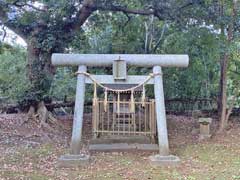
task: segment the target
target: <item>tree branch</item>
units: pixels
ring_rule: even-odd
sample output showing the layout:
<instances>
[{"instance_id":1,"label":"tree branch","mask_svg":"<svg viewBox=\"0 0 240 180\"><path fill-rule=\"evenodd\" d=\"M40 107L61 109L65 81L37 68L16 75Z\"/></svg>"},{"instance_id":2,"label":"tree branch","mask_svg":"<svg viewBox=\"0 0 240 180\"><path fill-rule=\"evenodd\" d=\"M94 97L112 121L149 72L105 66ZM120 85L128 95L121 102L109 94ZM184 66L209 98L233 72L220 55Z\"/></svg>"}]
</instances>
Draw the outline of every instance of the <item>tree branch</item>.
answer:
<instances>
[{"instance_id":1,"label":"tree branch","mask_svg":"<svg viewBox=\"0 0 240 180\"><path fill-rule=\"evenodd\" d=\"M129 14L125 13L124 13L127 18L127 21L124 23L123 28L130 22L131 18L131 16Z\"/></svg>"},{"instance_id":2,"label":"tree branch","mask_svg":"<svg viewBox=\"0 0 240 180\"><path fill-rule=\"evenodd\" d=\"M127 23L130 19L128 15L128 14L143 15L154 15L159 17L155 11L153 10L130 9L126 7L120 6L108 5L104 4L100 4L93 0L84 0L82 4L82 6L77 14L73 24L72 29L75 31L80 29L80 28L91 14L95 11L98 10L104 11L121 12L125 14L128 18L128 19Z\"/></svg>"},{"instance_id":3,"label":"tree branch","mask_svg":"<svg viewBox=\"0 0 240 180\"><path fill-rule=\"evenodd\" d=\"M233 96L233 97L230 104L226 114L226 115L225 119L227 123L228 121L233 109L238 97L239 93L239 92L238 88L236 88L234 93ZM238 84L237 82L236 87L238 87L239 83Z\"/></svg>"},{"instance_id":4,"label":"tree branch","mask_svg":"<svg viewBox=\"0 0 240 180\"><path fill-rule=\"evenodd\" d=\"M2 41L4 41L7 34L6 30L4 25L3 24L1 28L3 32Z\"/></svg>"},{"instance_id":5,"label":"tree branch","mask_svg":"<svg viewBox=\"0 0 240 180\"><path fill-rule=\"evenodd\" d=\"M24 2L19 0L15 0L14 2L9 3L5 3L5 6L14 6L22 9L26 6L33 9L34 10L43 12L47 12L45 11L47 10L39 8L35 6L31 3L29 3L26 1Z\"/></svg>"},{"instance_id":6,"label":"tree branch","mask_svg":"<svg viewBox=\"0 0 240 180\"><path fill-rule=\"evenodd\" d=\"M144 9L146 10L142 9L130 9L126 7L120 6L109 5L99 4L93 4L93 6L91 6L98 10L106 11L121 12L125 14L129 14L142 15L154 15L154 10Z\"/></svg>"},{"instance_id":7,"label":"tree branch","mask_svg":"<svg viewBox=\"0 0 240 180\"><path fill-rule=\"evenodd\" d=\"M20 36L21 38L25 39L27 38L22 29L15 26L14 25L8 18L7 12L5 11L3 6L1 6L3 4L0 4L0 21L1 21L3 25L4 25Z\"/></svg>"},{"instance_id":8,"label":"tree branch","mask_svg":"<svg viewBox=\"0 0 240 180\"><path fill-rule=\"evenodd\" d=\"M82 4L82 6L79 11L76 15L76 16L72 25L72 28L71 29L75 31L79 30L81 27L92 13L97 10L93 5L93 0L84 0Z\"/></svg>"},{"instance_id":9,"label":"tree branch","mask_svg":"<svg viewBox=\"0 0 240 180\"><path fill-rule=\"evenodd\" d=\"M129 14L142 15L146 16L153 15L159 19L160 20L165 20L166 16L163 15L166 15L170 18L168 19L173 19L174 17L170 14L172 13L167 13L166 10L169 7L160 7L162 8L155 6L149 6L148 9L132 9L125 6L115 5L110 2L111 3L102 3L104 4L96 3L96 2L92 4L92 8L103 11L121 12L125 14ZM201 4L205 1L201 0L188 0L190 1L176 9L171 10L176 13L177 12L182 10L188 7L192 6L196 4ZM165 14L163 13L166 12Z\"/></svg>"},{"instance_id":10,"label":"tree branch","mask_svg":"<svg viewBox=\"0 0 240 180\"><path fill-rule=\"evenodd\" d=\"M160 37L157 42L155 46L152 51L153 52L155 53L161 42L161 41L163 38L166 28L167 24L166 26L166 22L163 26L163 27Z\"/></svg>"}]
</instances>

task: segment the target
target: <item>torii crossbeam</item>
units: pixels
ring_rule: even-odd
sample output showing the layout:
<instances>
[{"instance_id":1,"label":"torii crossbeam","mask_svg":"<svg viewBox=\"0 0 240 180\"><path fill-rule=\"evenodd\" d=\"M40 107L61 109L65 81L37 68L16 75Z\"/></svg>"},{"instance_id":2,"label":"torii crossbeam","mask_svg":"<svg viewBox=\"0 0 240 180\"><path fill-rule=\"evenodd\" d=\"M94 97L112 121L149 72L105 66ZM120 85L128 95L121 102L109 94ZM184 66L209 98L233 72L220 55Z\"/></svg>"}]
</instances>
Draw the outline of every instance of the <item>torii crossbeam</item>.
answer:
<instances>
[{"instance_id":1,"label":"torii crossbeam","mask_svg":"<svg viewBox=\"0 0 240 180\"><path fill-rule=\"evenodd\" d=\"M166 117L164 98L163 84L162 75L162 71L161 67L187 67L189 63L189 59L188 55L170 55L136 54L62 54L56 53L52 55L52 64L55 66L78 66L78 71L83 73L87 71L87 67L107 67L112 66L113 62L118 59L124 60L129 65L139 67L153 67L153 71L154 77L148 84L154 84L154 90L156 106L157 126L158 137L159 151L159 155L154 156L150 157L152 162L161 163L168 163L172 161L178 161L178 158L169 155L169 148ZM72 160L77 157L80 153L80 147L82 131L83 119L84 100L85 94L85 83L90 83L88 78L86 78L83 74L79 73L77 77L77 82L76 95L74 115L72 135L71 144L71 154L65 160L70 158ZM102 83L108 83L113 84L117 83L111 76L103 75L101 76L95 75L96 80L97 79ZM120 83L127 83L136 84L142 80L146 76L128 76L125 82ZM81 156L84 160L87 158Z\"/></svg>"}]
</instances>

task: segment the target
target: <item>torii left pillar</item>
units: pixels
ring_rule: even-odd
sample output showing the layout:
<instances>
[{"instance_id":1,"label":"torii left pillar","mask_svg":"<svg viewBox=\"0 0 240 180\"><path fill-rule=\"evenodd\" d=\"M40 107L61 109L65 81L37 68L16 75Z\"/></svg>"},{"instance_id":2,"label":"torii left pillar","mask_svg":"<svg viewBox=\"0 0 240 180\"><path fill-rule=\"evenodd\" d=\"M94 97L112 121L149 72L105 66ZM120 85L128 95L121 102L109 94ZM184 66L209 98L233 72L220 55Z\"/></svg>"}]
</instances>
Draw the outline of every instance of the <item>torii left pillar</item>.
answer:
<instances>
[{"instance_id":1,"label":"torii left pillar","mask_svg":"<svg viewBox=\"0 0 240 180\"><path fill-rule=\"evenodd\" d=\"M84 74L78 74L77 79L76 95L75 102L74 114L73 123L72 135L71 142L70 153L76 155L80 154L81 142L82 131L83 121L84 101L85 97L85 78ZM87 69L86 66L82 65L83 66L79 66L78 71L79 72L86 72Z\"/></svg>"},{"instance_id":2,"label":"torii left pillar","mask_svg":"<svg viewBox=\"0 0 240 180\"><path fill-rule=\"evenodd\" d=\"M64 155L59 158L59 162L58 166L63 167L72 167L81 166L86 164L89 162L90 156L85 154L81 154L80 152L81 148L81 139L82 135L83 117L84 108L85 90L85 75L83 74L78 74L77 77L77 81L76 94L75 103L74 114L73 123L72 136L71 141L70 154ZM83 72L83 73L87 71L87 67L84 65L80 65L78 68L78 72Z\"/></svg>"}]
</instances>

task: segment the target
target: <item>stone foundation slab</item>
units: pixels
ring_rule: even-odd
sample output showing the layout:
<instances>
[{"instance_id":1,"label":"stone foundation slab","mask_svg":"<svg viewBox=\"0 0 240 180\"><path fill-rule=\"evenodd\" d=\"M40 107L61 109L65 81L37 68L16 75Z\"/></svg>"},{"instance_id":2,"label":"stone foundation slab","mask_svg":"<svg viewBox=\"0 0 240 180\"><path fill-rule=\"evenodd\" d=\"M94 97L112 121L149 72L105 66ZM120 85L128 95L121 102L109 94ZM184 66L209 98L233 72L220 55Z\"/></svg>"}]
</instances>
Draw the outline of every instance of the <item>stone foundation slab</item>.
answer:
<instances>
[{"instance_id":1,"label":"stone foundation slab","mask_svg":"<svg viewBox=\"0 0 240 180\"><path fill-rule=\"evenodd\" d=\"M85 154L74 155L70 154L65 154L67 155L63 155L58 159L58 163L57 166L61 168L71 168L84 166L89 164L90 160L90 156Z\"/></svg>"},{"instance_id":2,"label":"stone foundation slab","mask_svg":"<svg viewBox=\"0 0 240 180\"><path fill-rule=\"evenodd\" d=\"M177 166L180 162L180 161L179 157L171 155L165 156L163 156L158 154L156 155L150 156L149 159L151 164L155 166Z\"/></svg>"}]
</instances>

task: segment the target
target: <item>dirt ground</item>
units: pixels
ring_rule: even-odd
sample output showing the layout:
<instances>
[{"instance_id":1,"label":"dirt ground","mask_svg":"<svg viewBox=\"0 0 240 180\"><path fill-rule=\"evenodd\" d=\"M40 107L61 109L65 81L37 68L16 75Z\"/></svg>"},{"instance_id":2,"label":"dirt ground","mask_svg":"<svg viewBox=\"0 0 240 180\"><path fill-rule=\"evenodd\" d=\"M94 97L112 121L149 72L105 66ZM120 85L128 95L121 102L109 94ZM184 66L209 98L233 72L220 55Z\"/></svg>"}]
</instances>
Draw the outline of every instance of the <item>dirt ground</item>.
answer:
<instances>
[{"instance_id":1,"label":"dirt ground","mask_svg":"<svg viewBox=\"0 0 240 180\"><path fill-rule=\"evenodd\" d=\"M69 169L56 167L58 157L68 152L72 120L64 118L59 118L59 121L64 125L64 129L51 132L39 128L36 124L23 122L27 119L25 114L7 114L9 115L0 114L0 179L14 179L19 180L24 179L37 180L62 179L66 180L83 179L100 179L111 179L116 180L120 179L143 180L147 179L164 180L209 180L240 180L240 121L237 117L231 122L230 127L227 131L219 135L214 134L211 139L203 141L198 141L199 127L196 119L189 116L182 116L168 115L168 120L169 138L171 153L181 158L181 164L176 167L152 167L149 163L148 158L152 153L135 152L133 153L96 153L91 155L91 162L89 166L81 168ZM88 142L91 137L91 130L90 115L86 114L84 118L86 120L84 126L84 138L83 151L87 153ZM215 133L216 127L216 120L210 129Z\"/></svg>"}]
</instances>

